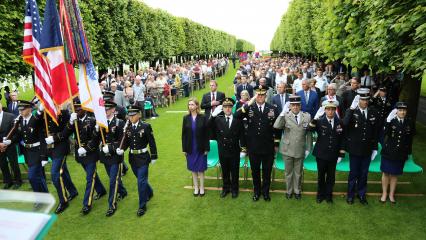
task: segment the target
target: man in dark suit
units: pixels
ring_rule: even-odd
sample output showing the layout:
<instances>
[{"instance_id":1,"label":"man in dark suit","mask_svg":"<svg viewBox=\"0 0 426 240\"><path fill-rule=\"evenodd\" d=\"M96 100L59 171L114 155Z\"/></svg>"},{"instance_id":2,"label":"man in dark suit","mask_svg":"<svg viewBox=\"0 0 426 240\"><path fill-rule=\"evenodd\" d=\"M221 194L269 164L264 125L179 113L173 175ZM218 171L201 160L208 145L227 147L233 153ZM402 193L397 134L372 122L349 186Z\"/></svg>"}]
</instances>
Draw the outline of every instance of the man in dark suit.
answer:
<instances>
[{"instance_id":1,"label":"man in dark suit","mask_svg":"<svg viewBox=\"0 0 426 240\"><path fill-rule=\"evenodd\" d=\"M18 92L14 91L10 93L10 97L11 101L7 107L9 113L12 113L16 118L19 114L18 105L18 98L17 93Z\"/></svg>"},{"instance_id":2,"label":"man in dark suit","mask_svg":"<svg viewBox=\"0 0 426 240\"><path fill-rule=\"evenodd\" d=\"M16 144L11 144L10 146L6 146L4 143L0 143L0 168L3 175L4 189L10 189L13 185L13 189L18 189L22 185L21 174L18 163ZM13 127L15 122L15 117L13 114L3 111L1 103L0 104L0 139L2 139L7 136L7 135ZM13 173L13 180L10 172L8 162L10 163Z\"/></svg>"},{"instance_id":3,"label":"man in dark suit","mask_svg":"<svg viewBox=\"0 0 426 240\"><path fill-rule=\"evenodd\" d=\"M201 105L201 109L205 109L205 115L207 119L209 118L212 111L218 106L219 106L224 99L225 98L225 94L216 90L218 85L216 81L211 79L210 84L210 92L203 95Z\"/></svg>"},{"instance_id":4,"label":"man in dark suit","mask_svg":"<svg viewBox=\"0 0 426 240\"><path fill-rule=\"evenodd\" d=\"M247 141L247 145L252 172L254 190L253 201L259 201L261 191L265 201L270 201L271 199L269 194L271 179L271 174L275 152L278 150L280 131L273 128L274 123L279 114L276 107L266 102L267 88L261 85L255 87L256 94L249 102L249 103L237 110L235 117L241 119L248 118ZM261 184L260 173L260 169L262 172L263 184Z\"/></svg>"},{"instance_id":5,"label":"man in dark suit","mask_svg":"<svg viewBox=\"0 0 426 240\"><path fill-rule=\"evenodd\" d=\"M253 97L253 87L249 84L247 82L247 74L244 70L241 76L241 84L237 87L237 91L236 96L237 100L240 100L241 98L241 93L243 90L247 90L250 96L250 98Z\"/></svg>"},{"instance_id":6,"label":"man in dark suit","mask_svg":"<svg viewBox=\"0 0 426 240\"><path fill-rule=\"evenodd\" d=\"M303 79L302 84L302 90L296 93L301 97L301 110L310 114L312 119L313 118L318 108L319 102L318 96L316 92L316 91L311 90L307 81Z\"/></svg>"},{"instance_id":7,"label":"man in dark suit","mask_svg":"<svg viewBox=\"0 0 426 240\"><path fill-rule=\"evenodd\" d=\"M214 138L218 141L219 158L222 171L223 186L221 194L221 198L225 198L228 193L232 192L232 198L236 198L238 196L239 186L239 167L240 157L245 156L246 148L244 138L244 128L241 120L233 117L232 113L232 109L235 103L233 99L229 98L225 98L222 105L215 109L210 118L208 124L211 131L216 134ZM224 115L217 115L223 110Z\"/></svg>"},{"instance_id":8,"label":"man in dark suit","mask_svg":"<svg viewBox=\"0 0 426 240\"><path fill-rule=\"evenodd\" d=\"M284 83L279 83L277 86L277 93L272 99L272 105L274 105L277 109L278 112L281 113L283 108L285 105L289 100L289 94L286 93L286 84Z\"/></svg>"},{"instance_id":9,"label":"man in dark suit","mask_svg":"<svg viewBox=\"0 0 426 240\"><path fill-rule=\"evenodd\" d=\"M333 203L332 196L333 188L335 181L335 175L336 165L344 156L344 135L342 123L336 111L339 102L332 100L325 100L313 119L309 125L309 129L317 132L318 136L315 146L312 153L316 158L318 170L318 178L317 203L321 203L324 199L329 203Z\"/></svg>"},{"instance_id":10,"label":"man in dark suit","mask_svg":"<svg viewBox=\"0 0 426 240\"><path fill-rule=\"evenodd\" d=\"M370 163L377 155L378 144L377 139L378 131L377 127L379 118L377 112L372 108L368 106L370 96L369 93L369 89L362 88L357 91L359 95L355 97L349 109L347 108L343 121L346 133L346 150L349 154L350 164L350 170L348 180L347 204L353 204L354 202L355 193L357 192L361 204L366 205L368 204L366 197L368 172Z\"/></svg>"},{"instance_id":11,"label":"man in dark suit","mask_svg":"<svg viewBox=\"0 0 426 240\"><path fill-rule=\"evenodd\" d=\"M350 81L350 85L351 89L349 90L344 91L342 95L342 99L343 103L342 107L342 111L344 114L349 107L350 107L353 100L357 94L357 90L358 90L360 84L358 79L355 77L353 77Z\"/></svg>"}]
</instances>

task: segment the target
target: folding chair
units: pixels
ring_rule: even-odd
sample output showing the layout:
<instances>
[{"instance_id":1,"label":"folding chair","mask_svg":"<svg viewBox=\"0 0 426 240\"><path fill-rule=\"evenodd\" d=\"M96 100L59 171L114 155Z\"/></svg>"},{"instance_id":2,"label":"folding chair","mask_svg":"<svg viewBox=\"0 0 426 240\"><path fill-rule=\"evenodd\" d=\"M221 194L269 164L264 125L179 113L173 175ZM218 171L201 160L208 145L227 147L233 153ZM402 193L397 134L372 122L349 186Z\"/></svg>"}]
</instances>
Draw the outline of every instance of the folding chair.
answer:
<instances>
[{"instance_id":1,"label":"folding chair","mask_svg":"<svg viewBox=\"0 0 426 240\"><path fill-rule=\"evenodd\" d=\"M217 178L218 186L220 186L219 178L220 172L220 164L218 152L218 148L217 141L215 140L210 140L210 151L208 152L207 159L207 164L208 168L216 168L217 170Z\"/></svg>"}]
</instances>

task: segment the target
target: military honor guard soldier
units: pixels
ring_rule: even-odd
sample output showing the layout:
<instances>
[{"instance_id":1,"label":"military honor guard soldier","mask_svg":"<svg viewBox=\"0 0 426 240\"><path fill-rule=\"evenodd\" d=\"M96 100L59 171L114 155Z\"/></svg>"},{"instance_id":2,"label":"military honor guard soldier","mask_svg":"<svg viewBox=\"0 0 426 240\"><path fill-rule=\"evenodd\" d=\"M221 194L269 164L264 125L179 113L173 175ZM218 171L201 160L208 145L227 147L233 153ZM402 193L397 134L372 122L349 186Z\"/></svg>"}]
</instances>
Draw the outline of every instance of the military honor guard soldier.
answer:
<instances>
[{"instance_id":1,"label":"military honor guard soldier","mask_svg":"<svg viewBox=\"0 0 426 240\"><path fill-rule=\"evenodd\" d=\"M156 145L151 125L140 120L141 114L139 107L130 105L128 109L129 122L128 122L122 142L123 144L116 149L116 153L121 156L123 155L125 150L129 147L129 161L132 170L137 179L139 199L139 207L137 212L137 216L143 216L147 210L146 204L153 196L153 191L148 181L148 175L149 163L154 164L158 157ZM149 146L149 152L148 149L148 144Z\"/></svg>"},{"instance_id":2,"label":"military honor guard soldier","mask_svg":"<svg viewBox=\"0 0 426 240\"><path fill-rule=\"evenodd\" d=\"M17 118L18 124L16 131L11 138L12 139L3 138L3 143L9 146L12 142L17 143L21 142L23 146L23 154L25 158L25 161L28 166L28 178L31 186L34 192L48 192L46 181L43 170L42 161L44 157L42 153L40 139L44 139L42 136L43 123L42 119L32 115L32 111L33 103L25 100L20 100L18 103L19 117Z\"/></svg>"},{"instance_id":3,"label":"military honor guard soldier","mask_svg":"<svg viewBox=\"0 0 426 240\"><path fill-rule=\"evenodd\" d=\"M111 101L105 101L105 107L108 127L108 131L103 133L105 142L100 148L100 160L104 165L107 173L109 177L109 190L108 205L109 207L106 213L106 216L112 216L115 212L117 208L117 203L118 199L122 199L127 196L127 192L123 185L121 178L123 157L117 154L116 150L119 146L124 133L124 128L125 122L118 118L114 114L116 110L117 104ZM104 131L104 129L100 129L100 131Z\"/></svg>"},{"instance_id":4,"label":"military honor guard soldier","mask_svg":"<svg viewBox=\"0 0 426 240\"><path fill-rule=\"evenodd\" d=\"M47 156L52 159L51 174L52 181L57 191L59 203L55 211L56 215L62 212L69 206L69 202L77 196L78 194L77 190L72 180L67 166L66 157L70 152L70 145L69 138L64 135L64 130L69 121L70 115L67 110L61 110L57 118L57 125L49 115L43 112L43 105L40 105L39 111L37 112L37 116L43 120L43 122L47 123L47 132L45 133L45 137Z\"/></svg>"},{"instance_id":5,"label":"military honor guard soldier","mask_svg":"<svg viewBox=\"0 0 426 240\"><path fill-rule=\"evenodd\" d=\"M99 131L95 118L87 114L87 112L83 109L79 100L75 98L74 103L73 102L76 113L71 113L70 119L64 131L64 136L67 137L73 133L75 138L75 155L76 161L82 165L86 173L86 187L83 202L83 207L81 211L84 216L91 211L93 199L97 200L108 193L100 180L96 168L96 164L99 158L99 140L97 131ZM78 128L77 133L74 125L76 121ZM94 191L98 194L93 198Z\"/></svg>"}]
</instances>

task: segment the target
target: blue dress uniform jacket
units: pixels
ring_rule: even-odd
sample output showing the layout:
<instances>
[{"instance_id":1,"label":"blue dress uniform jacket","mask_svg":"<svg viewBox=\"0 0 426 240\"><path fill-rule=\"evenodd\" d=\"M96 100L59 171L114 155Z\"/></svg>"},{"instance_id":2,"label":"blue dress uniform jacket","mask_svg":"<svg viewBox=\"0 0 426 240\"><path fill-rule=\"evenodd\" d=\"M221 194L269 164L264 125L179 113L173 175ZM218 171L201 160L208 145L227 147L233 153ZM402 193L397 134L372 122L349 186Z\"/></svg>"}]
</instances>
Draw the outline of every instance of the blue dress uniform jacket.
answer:
<instances>
[{"instance_id":1,"label":"blue dress uniform jacket","mask_svg":"<svg viewBox=\"0 0 426 240\"><path fill-rule=\"evenodd\" d=\"M44 144L44 137L42 135L43 123L42 119L36 116L32 116L24 127L24 119L22 118L19 119L19 123L16 134L12 137L12 141L17 142L21 142L23 145L23 151L25 158L26 164L30 167L40 164L45 157L46 156L42 156L42 144ZM34 144L39 146L31 146ZM42 138L43 142L40 142Z\"/></svg>"},{"instance_id":2,"label":"blue dress uniform jacket","mask_svg":"<svg viewBox=\"0 0 426 240\"><path fill-rule=\"evenodd\" d=\"M108 133L103 130L104 132L105 142L108 145L109 153L107 156L100 147L100 161L105 164L110 165L120 163L123 161L123 156L120 156L116 154L116 149L119 148L120 143L124 133L124 128L125 122L122 120L116 117L114 117L110 122L108 128Z\"/></svg>"},{"instance_id":3,"label":"blue dress uniform jacket","mask_svg":"<svg viewBox=\"0 0 426 240\"><path fill-rule=\"evenodd\" d=\"M70 115L67 110L61 110L61 113L59 114L57 119L58 125L54 122L50 116L46 114L49 133L49 135L53 137L54 143L48 146L47 147L47 156L54 158L61 157L68 155L70 151L70 147L68 136L64 136L64 130L69 122ZM39 115L38 117L42 118L44 123L44 115ZM45 130L44 126L42 129ZM46 133L43 135L46 136Z\"/></svg>"},{"instance_id":4,"label":"blue dress uniform jacket","mask_svg":"<svg viewBox=\"0 0 426 240\"><path fill-rule=\"evenodd\" d=\"M87 164L91 162L97 162L99 155L99 135L96 131L96 121L94 117L87 114L83 120L79 119L77 120L78 124L78 129L80 140L80 146L84 148L87 152L85 156L79 156L78 151L79 147L77 137L75 134L75 126L68 122L63 135L68 137L72 133L74 133L75 143L75 156L77 162L80 163Z\"/></svg>"},{"instance_id":5,"label":"blue dress uniform jacket","mask_svg":"<svg viewBox=\"0 0 426 240\"><path fill-rule=\"evenodd\" d=\"M412 152L412 148L413 130L411 122L406 118L401 125L396 117L390 122L385 124L385 138L383 148L381 152L382 156L389 160L402 161L407 161L408 157Z\"/></svg>"},{"instance_id":6,"label":"blue dress uniform jacket","mask_svg":"<svg viewBox=\"0 0 426 240\"><path fill-rule=\"evenodd\" d=\"M241 108L235 113L235 117L241 119L248 118L247 140L247 147L249 152L253 152L259 154L274 154L274 146L279 146L279 139L282 131L273 128L274 123L279 114L276 107L272 105L265 102L264 109L260 112L256 103L253 103L251 106L245 105Z\"/></svg>"},{"instance_id":7,"label":"blue dress uniform jacket","mask_svg":"<svg viewBox=\"0 0 426 240\"><path fill-rule=\"evenodd\" d=\"M158 159L156 144L152 129L150 124L140 121L137 124L136 130L133 128L133 124L129 124L126 130L126 137L124 143L123 150L130 148L129 157L129 161L132 166L140 167L144 165L148 165L151 161L151 159ZM149 143L150 152L146 151L141 153L132 153L133 150L137 150L139 151L147 148Z\"/></svg>"},{"instance_id":8,"label":"blue dress uniform jacket","mask_svg":"<svg viewBox=\"0 0 426 240\"><path fill-rule=\"evenodd\" d=\"M367 119L365 119L361 112L359 108L353 110L348 108L343 119L343 124L345 128L346 132L346 151L353 155L360 156L370 156L373 150L377 150L378 135L378 131L377 127L379 123L379 119L377 113L374 109L369 107L367 111Z\"/></svg>"},{"instance_id":9,"label":"blue dress uniform jacket","mask_svg":"<svg viewBox=\"0 0 426 240\"><path fill-rule=\"evenodd\" d=\"M344 134L342 121L336 115L333 120L334 127L332 127L328 121L327 117L324 115L317 120L313 119L309 126L309 129L317 132L318 137L312 153L315 157L326 160L331 160L335 161L340 155L341 157L340 151L345 149L344 144Z\"/></svg>"},{"instance_id":10,"label":"blue dress uniform jacket","mask_svg":"<svg viewBox=\"0 0 426 240\"><path fill-rule=\"evenodd\" d=\"M231 157L238 156L241 151L246 151L244 128L242 120L233 117L230 128L228 127L225 116L218 116L216 117L211 117L208 123L209 127L212 131L214 133L213 138L217 140L218 144L219 156L227 157Z\"/></svg>"}]
</instances>

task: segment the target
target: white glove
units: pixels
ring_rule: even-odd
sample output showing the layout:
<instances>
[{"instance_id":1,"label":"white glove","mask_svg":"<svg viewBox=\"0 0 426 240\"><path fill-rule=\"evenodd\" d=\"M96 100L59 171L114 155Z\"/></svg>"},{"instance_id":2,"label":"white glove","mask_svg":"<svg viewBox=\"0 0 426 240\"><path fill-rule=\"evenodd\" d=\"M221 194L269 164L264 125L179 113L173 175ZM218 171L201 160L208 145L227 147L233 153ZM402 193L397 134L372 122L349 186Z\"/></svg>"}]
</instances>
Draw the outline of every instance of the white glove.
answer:
<instances>
[{"instance_id":1,"label":"white glove","mask_svg":"<svg viewBox=\"0 0 426 240\"><path fill-rule=\"evenodd\" d=\"M388 116L386 121L389 123L393 119L397 116L397 109L393 109Z\"/></svg>"},{"instance_id":2,"label":"white glove","mask_svg":"<svg viewBox=\"0 0 426 240\"><path fill-rule=\"evenodd\" d=\"M73 125L75 120L77 120L77 113L71 113L69 122L70 122L71 125Z\"/></svg>"},{"instance_id":3,"label":"white glove","mask_svg":"<svg viewBox=\"0 0 426 240\"><path fill-rule=\"evenodd\" d=\"M309 154L310 152L306 150L305 153L305 159Z\"/></svg>"},{"instance_id":4,"label":"white glove","mask_svg":"<svg viewBox=\"0 0 426 240\"><path fill-rule=\"evenodd\" d=\"M120 156L124 154L124 150L123 150L119 148L117 148L116 151L117 155L121 155Z\"/></svg>"},{"instance_id":5,"label":"white glove","mask_svg":"<svg viewBox=\"0 0 426 240\"><path fill-rule=\"evenodd\" d=\"M315 120L317 120L322 116L323 116L325 112L325 108L324 107L320 107L314 117Z\"/></svg>"},{"instance_id":6,"label":"white glove","mask_svg":"<svg viewBox=\"0 0 426 240\"><path fill-rule=\"evenodd\" d=\"M99 125L96 124L95 127L96 132L99 132Z\"/></svg>"},{"instance_id":7,"label":"white glove","mask_svg":"<svg viewBox=\"0 0 426 240\"><path fill-rule=\"evenodd\" d=\"M360 95L359 95L355 96L355 97L350 107L351 110L355 110L359 103Z\"/></svg>"},{"instance_id":8,"label":"white glove","mask_svg":"<svg viewBox=\"0 0 426 240\"><path fill-rule=\"evenodd\" d=\"M49 161L43 161L45 160L41 161L41 164L43 168L48 162Z\"/></svg>"},{"instance_id":9,"label":"white glove","mask_svg":"<svg viewBox=\"0 0 426 240\"><path fill-rule=\"evenodd\" d=\"M152 159L151 162L152 165L154 165L157 160L156 159Z\"/></svg>"},{"instance_id":10,"label":"white glove","mask_svg":"<svg viewBox=\"0 0 426 240\"><path fill-rule=\"evenodd\" d=\"M5 137L3 139L3 143L6 145L10 145L11 144L11 140L10 140Z\"/></svg>"},{"instance_id":11,"label":"white glove","mask_svg":"<svg viewBox=\"0 0 426 240\"><path fill-rule=\"evenodd\" d=\"M82 156L86 154L87 152L83 147L79 147L81 148L78 148L78 152L79 156Z\"/></svg>"},{"instance_id":12,"label":"white glove","mask_svg":"<svg viewBox=\"0 0 426 240\"><path fill-rule=\"evenodd\" d=\"M284 116L284 114L288 113L290 111L289 104L290 106L290 102L288 101L287 101L283 108L282 112L281 112L280 116Z\"/></svg>"},{"instance_id":13,"label":"white glove","mask_svg":"<svg viewBox=\"0 0 426 240\"><path fill-rule=\"evenodd\" d=\"M246 157L246 153L244 152L240 152L240 158L245 158Z\"/></svg>"},{"instance_id":14,"label":"white glove","mask_svg":"<svg viewBox=\"0 0 426 240\"><path fill-rule=\"evenodd\" d=\"M337 162L338 163L340 163L342 161L342 157L338 157Z\"/></svg>"},{"instance_id":15,"label":"white glove","mask_svg":"<svg viewBox=\"0 0 426 240\"><path fill-rule=\"evenodd\" d=\"M53 136L50 136L46 138L45 139L46 144L50 144L54 143L54 141Z\"/></svg>"},{"instance_id":16,"label":"white glove","mask_svg":"<svg viewBox=\"0 0 426 240\"><path fill-rule=\"evenodd\" d=\"M374 160L377 155L378 151L377 153L377 150L373 150L371 157L371 161Z\"/></svg>"},{"instance_id":17,"label":"white glove","mask_svg":"<svg viewBox=\"0 0 426 240\"><path fill-rule=\"evenodd\" d=\"M40 103L39 108L38 106L38 111L41 112L45 111L44 110L44 105Z\"/></svg>"},{"instance_id":18,"label":"white glove","mask_svg":"<svg viewBox=\"0 0 426 240\"><path fill-rule=\"evenodd\" d=\"M216 107L214 111L213 111L211 115L213 116L211 117L215 117L221 112L222 112L223 107L221 106L223 105L220 105Z\"/></svg>"},{"instance_id":19,"label":"white glove","mask_svg":"<svg viewBox=\"0 0 426 240\"><path fill-rule=\"evenodd\" d=\"M110 153L109 152L109 148L108 145L104 145L102 148L102 151L106 154Z\"/></svg>"}]
</instances>

